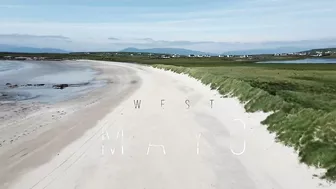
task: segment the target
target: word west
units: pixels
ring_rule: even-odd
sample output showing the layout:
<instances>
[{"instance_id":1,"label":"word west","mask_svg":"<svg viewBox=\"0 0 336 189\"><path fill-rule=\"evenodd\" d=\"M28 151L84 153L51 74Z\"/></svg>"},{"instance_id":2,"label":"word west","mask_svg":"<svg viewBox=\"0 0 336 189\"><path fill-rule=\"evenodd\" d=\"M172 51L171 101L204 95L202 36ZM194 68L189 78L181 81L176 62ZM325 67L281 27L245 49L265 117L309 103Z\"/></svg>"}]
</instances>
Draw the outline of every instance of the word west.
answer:
<instances>
[{"instance_id":1,"label":"word west","mask_svg":"<svg viewBox=\"0 0 336 189\"><path fill-rule=\"evenodd\" d=\"M151 151L153 148L157 148L161 150L164 156L165 154L166 156L166 149L164 145L162 144L157 144L149 143L147 147L147 150L146 155L149 155ZM122 156L124 153L124 145L123 147L124 139L124 134L123 130L120 130L117 134L115 141L118 141L120 145L120 152ZM105 140L106 142L110 141L110 137L108 132L102 130L102 140L103 142L101 148L101 152L103 156L105 153ZM230 142L230 149L231 153L237 156L239 156L243 154L245 152L246 148L246 141L244 140L243 144L243 148L241 152L236 152L236 151L232 149L232 146ZM196 138L196 147L195 151L198 156L200 152L200 140L203 134L199 133ZM116 151L116 147L114 147L107 150L112 154L110 155L114 155ZM237 119L236 121L240 121L244 126L244 130L246 129L245 125L241 120Z\"/></svg>"},{"instance_id":2,"label":"word west","mask_svg":"<svg viewBox=\"0 0 336 189\"><path fill-rule=\"evenodd\" d=\"M140 109L141 105L141 102L143 101L139 100L134 100L134 103L135 109ZM190 102L190 100L185 100L186 109L189 109L191 107ZM163 109L164 106L166 101L167 100L163 99L161 100L161 104L160 104ZM212 99L210 99L210 103L209 103L211 108L213 108L213 104L214 100Z\"/></svg>"}]
</instances>

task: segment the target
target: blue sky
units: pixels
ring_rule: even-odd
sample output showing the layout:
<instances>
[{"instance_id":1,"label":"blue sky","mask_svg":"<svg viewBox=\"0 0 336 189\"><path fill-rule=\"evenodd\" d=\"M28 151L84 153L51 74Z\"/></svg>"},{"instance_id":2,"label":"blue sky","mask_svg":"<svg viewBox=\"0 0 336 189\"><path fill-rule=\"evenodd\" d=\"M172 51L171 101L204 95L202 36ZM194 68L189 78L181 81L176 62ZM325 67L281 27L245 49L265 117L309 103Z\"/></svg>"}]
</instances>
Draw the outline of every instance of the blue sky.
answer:
<instances>
[{"instance_id":1,"label":"blue sky","mask_svg":"<svg viewBox=\"0 0 336 189\"><path fill-rule=\"evenodd\" d=\"M162 47L177 47L214 52L221 52L232 50L259 48L270 48L284 46L307 45L307 48L318 46L336 46L336 27L334 23L336 18L336 5L335 0L214 0L207 1L203 0L171 0L167 1L149 0L56 0L0 0L0 44L16 44L40 47L52 47L70 50L119 50L130 46L139 48Z\"/></svg>"}]
</instances>

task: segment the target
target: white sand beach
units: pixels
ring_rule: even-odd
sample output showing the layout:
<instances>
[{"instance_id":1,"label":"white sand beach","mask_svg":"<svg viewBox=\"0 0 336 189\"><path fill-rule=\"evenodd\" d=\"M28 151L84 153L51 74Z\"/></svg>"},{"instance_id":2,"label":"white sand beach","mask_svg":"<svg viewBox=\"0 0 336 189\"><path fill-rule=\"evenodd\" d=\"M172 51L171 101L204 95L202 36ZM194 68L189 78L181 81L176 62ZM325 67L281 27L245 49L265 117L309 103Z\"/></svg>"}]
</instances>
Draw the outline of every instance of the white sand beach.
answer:
<instances>
[{"instance_id":1,"label":"white sand beach","mask_svg":"<svg viewBox=\"0 0 336 189\"><path fill-rule=\"evenodd\" d=\"M319 174L324 170L317 170L300 163L294 150L274 141L274 136L267 131L266 126L259 124L269 113L246 113L242 104L236 98L223 98L218 93L194 79L187 76L136 64L109 62L87 61L102 72L96 79L108 80L108 85L71 100L51 105L40 105L36 104L26 107L16 105L17 108L26 110L0 123L0 139L14 140L0 147L0 188L21 189L170 189L314 189L322 188L335 189L336 185L331 185L312 175ZM135 101L139 106L135 107Z\"/></svg>"}]
</instances>

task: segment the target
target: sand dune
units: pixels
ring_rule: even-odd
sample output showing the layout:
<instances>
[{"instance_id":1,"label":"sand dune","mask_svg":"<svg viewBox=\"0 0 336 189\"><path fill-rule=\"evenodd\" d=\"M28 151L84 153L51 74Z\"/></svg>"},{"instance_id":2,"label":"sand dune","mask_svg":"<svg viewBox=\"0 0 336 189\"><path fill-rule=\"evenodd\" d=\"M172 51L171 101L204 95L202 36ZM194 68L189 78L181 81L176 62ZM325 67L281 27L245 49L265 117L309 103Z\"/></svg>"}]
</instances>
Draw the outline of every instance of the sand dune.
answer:
<instances>
[{"instance_id":1,"label":"sand dune","mask_svg":"<svg viewBox=\"0 0 336 189\"><path fill-rule=\"evenodd\" d=\"M103 62L94 62L95 66L105 72L96 79L108 79L112 83L107 87L90 93L82 98L58 104L19 122L14 124L12 129L6 129L6 132L22 130L23 125L31 127L45 123L45 129L9 147L0 148L0 188L68 189L72 188L85 189L121 188L162 189L208 189L212 188L223 189L298 189L335 188L314 177L313 174L317 174L323 170L310 169L299 163L296 155L293 150L274 142L274 137L259 123L267 117L267 113L246 113L242 105L235 98L223 98L216 92L187 76L134 64ZM66 112L55 121L49 117L57 112Z\"/></svg>"}]
</instances>

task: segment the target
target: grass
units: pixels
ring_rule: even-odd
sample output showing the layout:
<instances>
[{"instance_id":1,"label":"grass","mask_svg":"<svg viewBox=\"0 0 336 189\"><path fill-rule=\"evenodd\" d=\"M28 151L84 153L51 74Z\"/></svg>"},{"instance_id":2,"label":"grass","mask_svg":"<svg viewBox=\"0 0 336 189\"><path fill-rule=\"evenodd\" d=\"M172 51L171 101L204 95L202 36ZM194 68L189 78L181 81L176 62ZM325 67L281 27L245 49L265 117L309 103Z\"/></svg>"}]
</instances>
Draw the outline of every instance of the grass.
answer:
<instances>
[{"instance_id":1,"label":"grass","mask_svg":"<svg viewBox=\"0 0 336 189\"><path fill-rule=\"evenodd\" d=\"M224 63L220 65L208 63L194 65L175 62L171 62L170 65L158 64L153 67L168 69L180 73L185 73L200 80L205 84L211 85L211 88L216 89L223 95L232 95L237 97L242 102L246 103L245 109L250 112L262 111L267 112L275 112L261 123L266 124L269 131L276 134L277 141L294 148L298 153L300 161L308 165L326 169L328 171L321 177L330 181L336 181L336 65L330 64L265 64L243 63Z\"/></svg>"}]
</instances>

